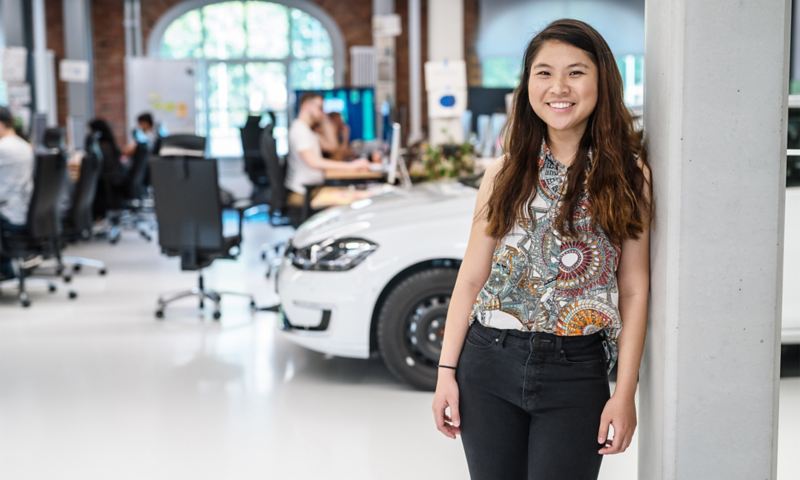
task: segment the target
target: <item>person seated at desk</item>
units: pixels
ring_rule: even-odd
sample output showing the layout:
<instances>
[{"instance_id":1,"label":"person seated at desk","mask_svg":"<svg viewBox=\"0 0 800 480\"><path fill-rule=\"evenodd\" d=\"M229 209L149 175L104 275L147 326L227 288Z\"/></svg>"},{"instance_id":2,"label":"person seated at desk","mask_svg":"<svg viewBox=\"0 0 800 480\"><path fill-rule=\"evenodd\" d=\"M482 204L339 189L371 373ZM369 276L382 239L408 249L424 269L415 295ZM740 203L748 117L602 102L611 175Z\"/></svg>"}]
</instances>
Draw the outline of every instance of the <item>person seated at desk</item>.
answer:
<instances>
[{"instance_id":1,"label":"person seated at desk","mask_svg":"<svg viewBox=\"0 0 800 480\"><path fill-rule=\"evenodd\" d=\"M161 139L163 135L160 127L157 127L152 114L148 112L143 112L137 116L137 128L132 131L132 140L125 147L123 153L128 156L132 156L138 144L147 144L149 152L154 155L158 155L160 149Z\"/></svg>"},{"instance_id":2,"label":"person seated at desk","mask_svg":"<svg viewBox=\"0 0 800 480\"><path fill-rule=\"evenodd\" d=\"M0 107L0 231L19 231L25 228L29 204L33 188L34 155L32 146L17 135L14 129L14 121L11 113L6 107ZM12 268L11 261L0 253L0 281L16 277Z\"/></svg>"},{"instance_id":3,"label":"person seated at desk","mask_svg":"<svg viewBox=\"0 0 800 480\"><path fill-rule=\"evenodd\" d=\"M119 199L124 197L129 168L116 141L110 124L102 118L95 118L88 123L89 130L85 140L84 151L88 151L92 142L96 142L102 157L102 167L101 174L98 180L97 192L93 206L93 215L95 219L104 218L109 208L118 208Z\"/></svg>"},{"instance_id":4,"label":"person seated at desk","mask_svg":"<svg viewBox=\"0 0 800 480\"><path fill-rule=\"evenodd\" d=\"M315 130L319 136L323 157L339 161L347 160L353 157L353 152L350 146L349 138L350 134L349 126L344 121L342 115L338 112L331 112L325 115Z\"/></svg>"},{"instance_id":5,"label":"person seated at desk","mask_svg":"<svg viewBox=\"0 0 800 480\"><path fill-rule=\"evenodd\" d=\"M289 152L285 185L288 190L287 204L293 206L303 206L306 189L304 185L322 185L325 179L324 170L331 169L358 171L368 171L369 162L365 159L358 159L348 162L335 161L323 158L320 139L311 128L322 122L325 116L323 109L323 99L321 95L314 93L307 93L300 97L299 113L289 129Z\"/></svg>"}]
</instances>

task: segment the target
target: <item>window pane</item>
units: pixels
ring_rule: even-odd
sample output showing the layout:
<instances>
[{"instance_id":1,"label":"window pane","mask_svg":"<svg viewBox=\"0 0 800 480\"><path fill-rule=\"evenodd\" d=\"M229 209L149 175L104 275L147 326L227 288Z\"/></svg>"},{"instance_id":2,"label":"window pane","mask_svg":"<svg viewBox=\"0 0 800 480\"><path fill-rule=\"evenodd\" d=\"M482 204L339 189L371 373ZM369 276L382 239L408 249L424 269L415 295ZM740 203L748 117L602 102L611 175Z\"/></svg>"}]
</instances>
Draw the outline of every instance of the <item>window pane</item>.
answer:
<instances>
[{"instance_id":1,"label":"window pane","mask_svg":"<svg viewBox=\"0 0 800 480\"><path fill-rule=\"evenodd\" d=\"M240 134L239 129L245 122L247 114L247 110L220 110L212 109L209 115L210 119L210 127L208 136L210 143L210 154L214 157L236 157L242 155Z\"/></svg>"},{"instance_id":2,"label":"window pane","mask_svg":"<svg viewBox=\"0 0 800 480\"><path fill-rule=\"evenodd\" d=\"M224 2L208 5L202 9L205 37L204 53L206 58L217 58L221 59L234 58L240 58L244 56L246 39L244 29L244 8L242 2Z\"/></svg>"},{"instance_id":3,"label":"window pane","mask_svg":"<svg viewBox=\"0 0 800 480\"><path fill-rule=\"evenodd\" d=\"M330 37L327 31L318 20L299 9L291 9L292 29L291 35L292 39L292 52L294 56L299 58L332 56L332 46Z\"/></svg>"},{"instance_id":4,"label":"window pane","mask_svg":"<svg viewBox=\"0 0 800 480\"><path fill-rule=\"evenodd\" d=\"M288 152L288 116L286 110L277 114L277 124L273 131L274 136L276 140L276 150L279 155L286 155Z\"/></svg>"},{"instance_id":5,"label":"window pane","mask_svg":"<svg viewBox=\"0 0 800 480\"><path fill-rule=\"evenodd\" d=\"M487 87L506 87L514 88L518 85L520 74L521 60L514 57L487 57L482 60L481 68L482 70L482 86Z\"/></svg>"},{"instance_id":6,"label":"window pane","mask_svg":"<svg viewBox=\"0 0 800 480\"><path fill-rule=\"evenodd\" d=\"M289 46L288 42L289 28L288 9L281 5L263 2L246 2L248 48L247 53L249 57L264 58L283 58L289 55Z\"/></svg>"},{"instance_id":7,"label":"window pane","mask_svg":"<svg viewBox=\"0 0 800 480\"><path fill-rule=\"evenodd\" d=\"M248 63L246 67L248 79L248 107L251 112L261 112L265 110L285 110L287 101L286 76L286 70L284 64L275 62L268 63Z\"/></svg>"},{"instance_id":8,"label":"window pane","mask_svg":"<svg viewBox=\"0 0 800 480\"><path fill-rule=\"evenodd\" d=\"M244 64L235 63L231 64L216 62L210 64L208 70L208 83L209 107L213 110L229 110L233 109L244 110L247 108L247 99L245 69Z\"/></svg>"},{"instance_id":9,"label":"window pane","mask_svg":"<svg viewBox=\"0 0 800 480\"><path fill-rule=\"evenodd\" d=\"M199 11L193 10L183 15L169 25L164 35L161 46L161 56L165 58L196 58L202 56L201 44L202 42L202 29Z\"/></svg>"},{"instance_id":10,"label":"window pane","mask_svg":"<svg viewBox=\"0 0 800 480\"><path fill-rule=\"evenodd\" d=\"M291 64L291 89L329 89L334 87L334 74L333 63L331 59L312 59L303 61L296 61Z\"/></svg>"}]
</instances>

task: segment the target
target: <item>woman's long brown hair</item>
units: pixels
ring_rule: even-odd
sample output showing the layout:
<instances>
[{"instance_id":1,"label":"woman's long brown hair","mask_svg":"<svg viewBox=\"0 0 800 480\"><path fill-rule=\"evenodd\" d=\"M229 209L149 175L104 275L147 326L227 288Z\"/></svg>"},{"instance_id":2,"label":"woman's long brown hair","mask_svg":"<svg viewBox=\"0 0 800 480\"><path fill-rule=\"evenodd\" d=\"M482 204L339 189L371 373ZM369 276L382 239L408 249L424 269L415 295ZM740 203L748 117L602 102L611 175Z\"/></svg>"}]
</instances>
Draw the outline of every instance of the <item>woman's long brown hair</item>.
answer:
<instances>
[{"instance_id":1,"label":"woman's long brown hair","mask_svg":"<svg viewBox=\"0 0 800 480\"><path fill-rule=\"evenodd\" d=\"M547 134L547 125L534 113L529 100L528 83L534 58L546 41L560 41L585 50L598 69L598 90L597 103L580 143L577 155L567 174L567 190L563 198L563 207L556 220L556 226L563 235L573 231L573 216L585 184L591 199L591 213L594 224L602 228L614 243L620 245L625 238L638 238L652 216L652 181L646 180L642 170L650 171L641 137L635 130L632 118L624 104L622 80L610 48L600 34L585 22L569 19L554 21L531 40L525 52L521 80L515 91L511 116L505 137L505 161L496 176L486 211L488 225L487 234L499 239L509 232L518 217L527 215L527 205L536 191L539 180L537 163L541 145ZM591 171L587 171L589 149L592 153Z\"/></svg>"}]
</instances>

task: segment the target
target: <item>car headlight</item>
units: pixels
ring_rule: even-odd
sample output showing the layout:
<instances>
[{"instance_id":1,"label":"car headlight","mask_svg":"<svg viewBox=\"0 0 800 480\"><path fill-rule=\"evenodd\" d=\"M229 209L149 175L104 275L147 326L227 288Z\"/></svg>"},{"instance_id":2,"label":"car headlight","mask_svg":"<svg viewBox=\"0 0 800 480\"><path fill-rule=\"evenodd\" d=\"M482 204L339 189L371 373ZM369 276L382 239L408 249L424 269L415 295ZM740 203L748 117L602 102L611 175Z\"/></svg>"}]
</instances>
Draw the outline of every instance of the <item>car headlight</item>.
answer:
<instances>
[{"instance_id":1,"label":"car headlight","mask_svg":"<svg viewBox=\"0 0 800 480\"><path fill-rule=\"evenodd\" d=\"M331 271L344 271L352 269L359 264L368 256L377 249L378 245L365 239L355 238L341 238L321 241L302 248L291 247L286 253L295 267L304 270Z\"/></svg>"}]
</instances>

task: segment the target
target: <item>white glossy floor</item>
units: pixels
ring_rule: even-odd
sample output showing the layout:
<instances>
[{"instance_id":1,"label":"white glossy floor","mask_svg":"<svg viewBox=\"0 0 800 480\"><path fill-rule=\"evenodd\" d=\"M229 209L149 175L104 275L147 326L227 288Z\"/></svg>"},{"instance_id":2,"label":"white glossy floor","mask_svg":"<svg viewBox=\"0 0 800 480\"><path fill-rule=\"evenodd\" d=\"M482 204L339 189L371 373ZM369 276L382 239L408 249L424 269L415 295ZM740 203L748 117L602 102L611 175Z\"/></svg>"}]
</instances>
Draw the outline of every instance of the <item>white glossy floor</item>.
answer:
<instances>
[{"instance_id":1,"label":"white glossy floor","mask_svg":"<svg viewBox=\"0 0 800 480\"><path fill-rule=\"evenodd\" d=\"M157 246L128 233L116 247L101 242L72 249L70 253L90 255L108 261L109 275L102 278L86 270L73 282L81 297L72 303L63 295L34 294L32 308L22 311L8 296L0 298L0 479L149 479L337 479L360 480L425 479L452 480L468 478L460 444L440 436L432 426L429 393L412 391L394 380L379 360L363 361L329 358L301 349L283 339L275 327L276 317L268 312L251 316L244 302L233 299L224 303L221 324L197 316L193 301L168 309L164 323L153 319L155 300L160 292L192 287L195 276L179 272L177 261L160 256ZM276 300L257 253L261 242L282 235L259 221L246 225L244 254L238 262L217 262L206 277L209 286L254 292L261 305ZM800 443L800 375L781 380L780 480L800 479L800 461L793 447ZM636 446L623 455L606 458L600 479L636 480Z\"/></svg>"}]
</instances>

